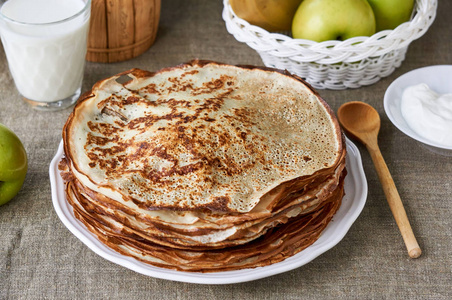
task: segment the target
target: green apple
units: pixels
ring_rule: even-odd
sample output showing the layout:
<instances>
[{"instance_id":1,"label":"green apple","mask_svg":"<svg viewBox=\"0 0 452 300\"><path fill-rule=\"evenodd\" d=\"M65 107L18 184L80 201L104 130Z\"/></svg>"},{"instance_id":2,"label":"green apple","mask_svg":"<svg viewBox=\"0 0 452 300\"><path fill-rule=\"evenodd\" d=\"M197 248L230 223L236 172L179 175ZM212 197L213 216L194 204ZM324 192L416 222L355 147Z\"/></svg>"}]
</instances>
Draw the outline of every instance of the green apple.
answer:
<instances>
[{"instance_id":1,"label":"green apple","mask_svg":"<svg viewBox=\"0 0 452 300\"><path fill-rule=\"evenodd\" d=\"M374 12L376 20L376 30L379 31L387 29L393 29L402 23L409 21L413 10L414 4L414 0L367 0L371 6Z\"/></svg>"},{"instance_id":2,"label":"green apple","mask_svg":"<svg viewBox=\"0 0 452 300\"><path fill-rule=\"evenodd\" d=\"M15 133L5 126L0 123L0 206L6 203L10 200L18 193L22 186L26 175L28 166L27 161L27 155L22 143Z\"/></svg>"},{"instance_id":3,"label":"green apple","mask_svg":"<svg viewBox=\"0 0 452 300\"><path fill-rule=\"evenodd\" d=\"M374 34L376 29L375 17L371 7L366 0L304 0L297 9L292 24L292 34L295 39L306 39L320 42L328 40L345 40L349 38L360 36L369 36Z\"/></svg>"}]
</instances>

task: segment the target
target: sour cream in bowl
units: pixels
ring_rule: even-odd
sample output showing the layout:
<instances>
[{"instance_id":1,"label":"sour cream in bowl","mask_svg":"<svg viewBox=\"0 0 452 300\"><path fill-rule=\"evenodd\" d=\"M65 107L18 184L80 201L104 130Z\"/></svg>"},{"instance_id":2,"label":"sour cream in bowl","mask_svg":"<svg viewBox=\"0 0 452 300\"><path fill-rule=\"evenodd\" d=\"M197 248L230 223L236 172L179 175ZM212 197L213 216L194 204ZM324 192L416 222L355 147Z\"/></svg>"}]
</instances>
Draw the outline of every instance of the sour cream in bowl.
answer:
<instances>
[{"instance_id":1,"label":"sour cream in bowl","mask_svg":"<svg viewBox=\"0 0 452 300\"><path fill-rule=\"evenodd\" d=\"M441 155L452 156L452 65L438 65L417 69L409 72L401 76L391 83L386 92L384 98L384 108L388 117L395 126L404 133L414 139L420 142L428 149Z\"/></svg>"}]
</instances>

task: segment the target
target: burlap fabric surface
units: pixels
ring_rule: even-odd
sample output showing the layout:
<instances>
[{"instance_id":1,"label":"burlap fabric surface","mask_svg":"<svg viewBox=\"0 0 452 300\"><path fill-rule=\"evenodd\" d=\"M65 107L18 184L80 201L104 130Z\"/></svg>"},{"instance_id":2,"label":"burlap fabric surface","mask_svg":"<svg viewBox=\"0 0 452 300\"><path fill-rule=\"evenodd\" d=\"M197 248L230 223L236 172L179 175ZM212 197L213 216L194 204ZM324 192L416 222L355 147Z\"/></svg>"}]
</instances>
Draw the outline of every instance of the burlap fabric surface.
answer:
<instances>
[{"instance_id":1,"label":"burlap fabric surface","mask_svg":"<svg viewBox=\"0 0 452 300\"><path fill-rule=\"evenodd\" d=\"M339 244L307 265L288 272L260 280L230 285L202 285L176 282L144 276L105 260L90 250L68 231L57 216L52 206L48 168L61 139L61 130L71 109L48 113L35 111L20 100L7 66L4 52L0 51L0 122L13 129L23 142L29 157L29 169L24 186L16 198L6 205L0 207L0 299L452 299L452 267L452 157L441 156L430 152L405 135L392 125L383 110L383 96L388 85L400 75L420 67L439 64L452 64L452 29L450 25L451 1L440 0L436 20L426 35L410 45L405 62L393 74L373 85L357 89L340 91L322 90L318 91L335 111L342 103L353 100L361 100L372 104L380 113L382 124L379 139L382 151L405 205L408 216L423 252L420 258L413 260L409 258L370 159L364 147L359 146L369 187L367 202L363 211L346 236ZM195 58L215 60L232 64L263 64L255 51L238 42L227 32L221 16L223 1L200 1L162 0L161 22L156 42L146 53L132 60L112 64L86 63L83 90L87 90L97 81L133 67L152 70L175 65Z\"/></svg>"}]
</instances>

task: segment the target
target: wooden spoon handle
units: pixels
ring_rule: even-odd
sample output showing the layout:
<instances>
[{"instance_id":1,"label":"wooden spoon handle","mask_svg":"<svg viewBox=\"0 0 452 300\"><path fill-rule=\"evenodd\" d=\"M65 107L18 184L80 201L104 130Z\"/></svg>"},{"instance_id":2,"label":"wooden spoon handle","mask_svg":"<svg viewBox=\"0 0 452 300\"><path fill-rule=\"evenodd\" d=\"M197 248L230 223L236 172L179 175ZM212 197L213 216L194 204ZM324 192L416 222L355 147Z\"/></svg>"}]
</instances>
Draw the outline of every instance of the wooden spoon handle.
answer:
<instances>
[{"instance_id":1,"label":"wooden spoon handle","mask_svg":"<svg viewBox=\"0 0 452 300\"><path fill-rule=\"evenodd\" d=\"M387 166L377 145L376 144L371 147L367 146L367 148L373 161L389 205L396 222L398 226L406 246L408 253L411 258L418 258L421 254L421 250L418 244L411 227L402 202L392 177Z\"/></svg>"}]
</instances>

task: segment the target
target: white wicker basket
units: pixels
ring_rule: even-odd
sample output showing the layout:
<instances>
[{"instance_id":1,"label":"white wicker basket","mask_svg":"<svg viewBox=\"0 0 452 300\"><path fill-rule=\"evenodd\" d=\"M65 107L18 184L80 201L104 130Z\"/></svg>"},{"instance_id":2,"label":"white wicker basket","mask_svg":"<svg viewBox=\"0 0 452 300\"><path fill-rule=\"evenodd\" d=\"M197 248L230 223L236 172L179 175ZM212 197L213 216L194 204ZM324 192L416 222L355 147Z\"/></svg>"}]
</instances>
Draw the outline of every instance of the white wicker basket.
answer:
<instances>
[{"instance_id":1,"label":"white wicker basket","mask_svg":"<svg viewBox=\"0 0 452 300\"><path fill-rule=\"evenodd\" d=\"M405 57L406 52L410 43L424 34L433 22L436 14L437 0L416 0L412 20L402 24L393 30L380 31L370 37L357 37L348 39L344 41L334 41L317 42L292 38L288 35L277 33L271 33L257 26L251 25L246 21L236 16L231 7L228 0L224 0L223 18L225 21L227 30L239 41L245 43L258 52L266 66L286 70L303 78L315 88L320 89L334 89L357 88L361 86L373 84L382 78L390 75L396 68L400 66Z\"/></svg>"}]
</instances>

